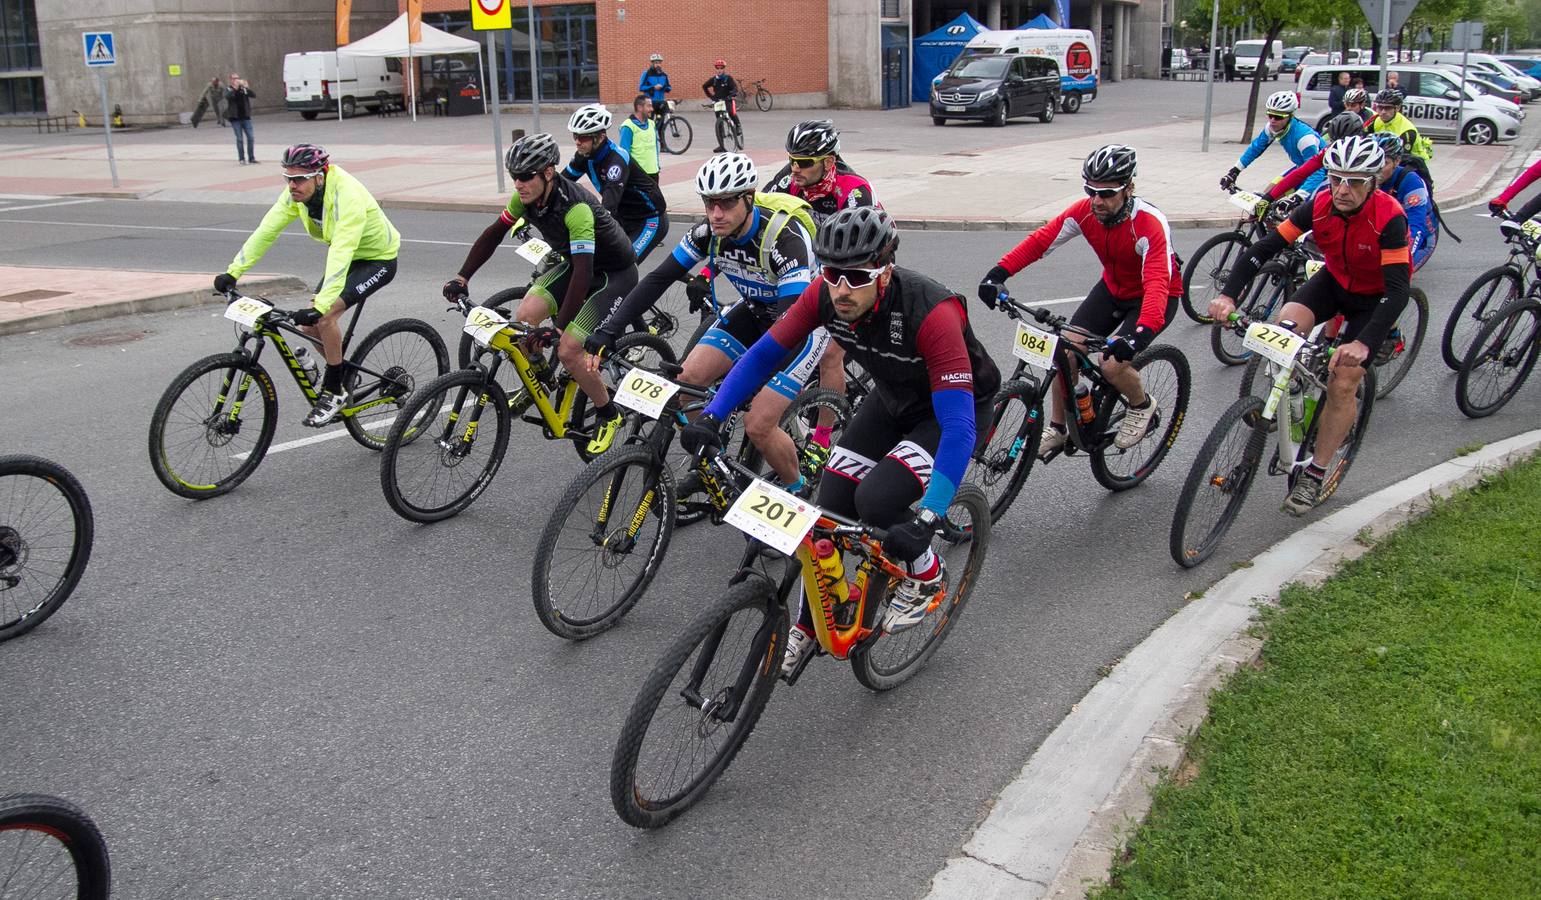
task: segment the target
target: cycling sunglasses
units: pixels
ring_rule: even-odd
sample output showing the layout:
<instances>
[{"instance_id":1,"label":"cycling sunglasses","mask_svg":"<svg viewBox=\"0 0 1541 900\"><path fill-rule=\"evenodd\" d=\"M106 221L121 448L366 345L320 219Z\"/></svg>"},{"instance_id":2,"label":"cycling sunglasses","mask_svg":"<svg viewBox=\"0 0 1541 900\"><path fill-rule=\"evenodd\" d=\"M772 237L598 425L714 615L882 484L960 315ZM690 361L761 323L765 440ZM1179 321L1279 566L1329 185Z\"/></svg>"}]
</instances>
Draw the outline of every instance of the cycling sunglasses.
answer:
<instances>
[{"instance_id":1,"label":"cycling sunglasses","mask_svg":"<svg viewBox=\"0 0 1541 900\"><path fill-rule=\"evenodd\" d=\"M534 180L540 173L533 171L527 172L515 173L512 175L514 182L526 182Z\"/></svg>"},{"instance_id":2,"label":"cycling sunglasses","mask_svg":"<svg viewBox=\"0 0 1541 900\"><path fill-rule=\"evenodd\" d=\"M1094 188L1087 184L1083 184L1083 189L1088 197L1096 197L1104 199L1110 199L1116 196L1124 190L1124 187L1112 188Z\"/></svg>"},{"instance_id":3,"label":"cycling sunglasses","mask_svg":"<svg viewBox=\"0 0 1541 900\"><path fill-rule=\"evenodd\" d=\"M1361 175L1347 176L1343 175L1329 174L1327 177L1329 183L1332 187L1336 187L1346 184L1352 187L1361 187L1374 182L1376 176L1368 175Z\"/></svg>"},{"instance_id":4,"label":"cycling sunglasses","mask_svg":"<svg viewBox=\"0 0 1541 900\"><path fill-rule=\"evenodd\" d=\"M792 166L796 168L811 168L821 163L822 157L809 157L789 156L789 161Z\"/></svg>"},{"instance_id":5,"label":"cycling sunglasses","mask_svg":"<svg viewBox=\"0 0 1541 900\"><path fill-rule=\"evenodd\" d=\"M836 267L826 265L821 268L821 277L832 287L843 281L849 289L857 289L871 284L887 267L881 266L874 268L844 267Z\"/></svg>"},{"instance_id":6,"label":"cycling sunglasses","mask_svg":"<svg viewBox=\"0 0 1541 900\"><path fill-rule=\"evenodd\" d=\"M321 173L317 171L308 173L295 175L287 174L281 176L290 184L297 184L312 178Z\"/></svg>"},{"instance_id":7,"label":"cycling sunglasses","mask_svg":"<svg viewBox=\"0 0 1541 900\"><path fill-rule=\"evenodd\" d=\"M1291 118L1291 114L1267 113L1267 118L1275 120L1286 120Z\"/></svg>"},{"instance_id":8,"label":"cycling sunglasses","mask_svg":"<svg viewBox=\"0 0 1541 900\"><path fill-rule=\"evenodd\" d=\"M723 197L702 197L701 199L707 210L716 208L725 210L732 209L747 196L752 192L746 192Z\"/></svg>"}]
</instances>

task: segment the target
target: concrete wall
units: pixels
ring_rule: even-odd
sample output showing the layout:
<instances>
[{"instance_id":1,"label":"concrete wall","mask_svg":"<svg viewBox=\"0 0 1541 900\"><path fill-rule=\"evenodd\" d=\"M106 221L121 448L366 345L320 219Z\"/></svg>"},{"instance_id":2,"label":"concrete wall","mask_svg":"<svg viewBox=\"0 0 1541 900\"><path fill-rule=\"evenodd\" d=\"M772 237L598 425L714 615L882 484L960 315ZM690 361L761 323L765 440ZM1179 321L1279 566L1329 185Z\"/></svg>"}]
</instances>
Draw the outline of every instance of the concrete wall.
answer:
<instances>
[{"instance_id":1,"label":"concrete wall","mask_svg":"<svg viewBox=\"0 0 1541 900\"><path fill-rule=\"evenodd\" d=\"M1132 77L1143 78L1159 78L1162 46L1163 0L1147 0L1131 10L1130 49L1130 62L1132 69Z\"/></svg>"},{"instance_id":2,"label":"concrete wall","mask_svg":"<svg viewBox=\"0 0 1541 900\"><path fill-rule=\"evenodd\" d=\"M107 68L109 102L122 106L127 124L177 123L180 113L192 111L210 79L238 72L251 83L258 111L281 109L283 97L282 62L286 52L334 48L335 0L265 0L260 4L230 0L107 0L84 15L62 3L37 3L47 105L52 115L81 110L93 124L101 118L95 74L84 65L81 33L88 31L113 31L118 64ZM365 36L396 16L395 0L355 0L351 23L354 38ZM181 76L169 75L168 65L181 65Z\"/></svg>"},{"instance_id":3,"label":"concrete wall","mask_svg":"<svg viewBox=\"0 0 1541 900\"><path fill-rule=\"evenodd\" d=\"M828 0L828 68L829 104L835 107L864 108L880 108L882 104L881 79L881 34L878 2L874 0Z\"/></svg>"}]
</instances>

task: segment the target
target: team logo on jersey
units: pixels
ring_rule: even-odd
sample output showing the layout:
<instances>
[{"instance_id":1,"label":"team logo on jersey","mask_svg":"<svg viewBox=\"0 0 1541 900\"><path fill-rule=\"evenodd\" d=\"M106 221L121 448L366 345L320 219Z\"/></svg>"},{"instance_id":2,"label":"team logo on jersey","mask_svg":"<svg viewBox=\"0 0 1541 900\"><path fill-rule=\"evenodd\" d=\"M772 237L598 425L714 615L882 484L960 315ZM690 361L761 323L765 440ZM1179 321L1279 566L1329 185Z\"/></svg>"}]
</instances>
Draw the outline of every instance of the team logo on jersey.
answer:
<instances>
[{"instance_id":1,"label":"team logo on jersey","mask_svg":"<svg viewBox=\"0 0 1541 900\"><path fill-rule=\"evenodd\" d=\"M848 208L854 208L858 206L863 193L859 187L851 191L848 197L846 204Z\"/></svg>"},{"instance_id":2,"label":"team logo on jersey","mask_svg":"<svg viewBox=\"0 0 1541 900\"><path fill-rule=\"evenodd\" d=\"M896 308L891 311L889 324L890 332L889 336L891 344L895 346L899 346L903 343L904 331L904 325L902 313L900 309Z\"/></svg>"},{"instance_id":3,"label":"team logo on jersey","mask_svg":"<svg viewBox=\"0 0 1541 900\"><path fill-rule=\"evenodd\" d=\"M623 173L622 167L618 164L613 164L607 171L607 178L612 181L619 181Z\"/></svg>"},{"instance_id":4,"label":"team logo on jersey","mask_svg":"<svg viewBox=\"0 0 1541 900\"><path fill-rule=\"evenodd\" d=\"M1415 207L1423 204L1424 201L1423 194L1415 193L1408 197L1404 202L1404 206L1409 207Z\"/></svg>"}]
</instances>

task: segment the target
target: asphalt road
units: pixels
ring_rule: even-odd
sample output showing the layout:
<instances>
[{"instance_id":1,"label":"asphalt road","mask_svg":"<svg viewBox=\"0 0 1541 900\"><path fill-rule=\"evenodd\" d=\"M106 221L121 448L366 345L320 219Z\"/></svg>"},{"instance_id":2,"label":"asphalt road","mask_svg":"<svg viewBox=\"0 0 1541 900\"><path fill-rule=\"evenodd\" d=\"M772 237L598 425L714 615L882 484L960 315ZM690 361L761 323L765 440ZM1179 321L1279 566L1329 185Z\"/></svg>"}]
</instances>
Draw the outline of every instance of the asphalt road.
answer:
<instances>
[{"instance_id":1,"label":"asphalt road","mask_svg":"<svg viewBox=\"0 0 1541 900\"><path fill-rule=\"evenodd\" d=\"M1213 362L1204 330L1181 320L1166 333L1194 364L1195 396L1174 454L1144 487L1113 497L1097 486L1079 457L1040 467L995 533L988 564L959 630L920 676L893 693L870 694L833 661L817 660L795 689L780 689L744 751L699 807L659 833L634 832L612 814L606 768L626 707L667 640L726 582L739 539L720 528L679 532L661 578L621 627L581 646L558 641L538 625L529 601L529 564L542 522L579 463L569 448L516 429L502 473L468 513L429 528L400 521L381 500L376 456L341 438L273 453L233 495L198 504L171 496L152 476L145 451L149 415L164 386L191 360L232 346L231 329L211 307L0 337L0 452L33 451L65 463L87 487L96 511L97 547L75 597L40 629L0 648L0 790L59 792L88 808L109 837L120 897L894 897L917 896L1041 740L1100 675L1195 592L1292 530L1296 522L1277 511L1283 480L1262 481L1215 559L1195 571L1179 571L1166 556L1168 522L1192 454L1232 396L1240 373ZM1465 420L1432 340L1463 285L1504 256L1494 228L1465 212L1452 217L1466 244L1447 243L1418 279L1434 303L1431 339L1406 382L1377 408L1361 457L1335 503L1347 502L1479 444L1533 428L1541 409L1541 387L1533 384L1497 417ZM0 264L72 266L219 271L260 215L252 208L114 201L0 213ZM394 211L406 241L396 282L371 303L365 323L416 314L453 339L458 324L435 298L485 216ZM906 233L900 261L968 290L1018 236L1006 233ZM1052 301L1084 295L1098 275L1090 250L1072 243L1012 282L1019 297ZM322 249L303 237L284 236L259 268L315 276ZM298 391L281 385L278 445L307 436ZM481 294L515 281L526 267L506 250L472 284ZM976 308L977 329L1000 361L1008 360L1008 323ZM1208 233L1179 231L1178 249L1189 253Z\"/></svg>"}]
</instances>

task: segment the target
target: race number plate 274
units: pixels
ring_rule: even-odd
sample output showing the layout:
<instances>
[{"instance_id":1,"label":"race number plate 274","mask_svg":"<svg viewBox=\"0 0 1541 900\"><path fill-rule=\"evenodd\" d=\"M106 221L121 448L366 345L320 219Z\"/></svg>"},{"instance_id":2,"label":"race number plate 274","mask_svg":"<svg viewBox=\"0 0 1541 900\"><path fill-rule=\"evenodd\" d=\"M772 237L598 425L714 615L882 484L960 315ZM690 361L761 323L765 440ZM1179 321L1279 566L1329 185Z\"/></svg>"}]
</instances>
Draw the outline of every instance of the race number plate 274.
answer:
<instances>
[{"instance_id":1,"label":"race number plate 274","mask_svg":"<svg viewBox=\"0 0 1541 900\"><path fill-rule=\"evenodd\" d=\"M724 521L788 556L795 553L798 546L814 524L819 514L817 507L760 479L755 479L739 497L724 517Z\"/></svg>"},{"instance_id":2,"label":"race number plate 274","mask_svg":"<svg viewBox=\"0 0 1541 900\"><path fill-rule=\"evenodd\" d=\"M1295 357L1305 342L1304 338L1287 329L1266 322L1255 322L1249 326L1243 341L1244 347L1257 353L1280 366L1289 367L1293 362Z\"/></svg>"}]
</instances>

